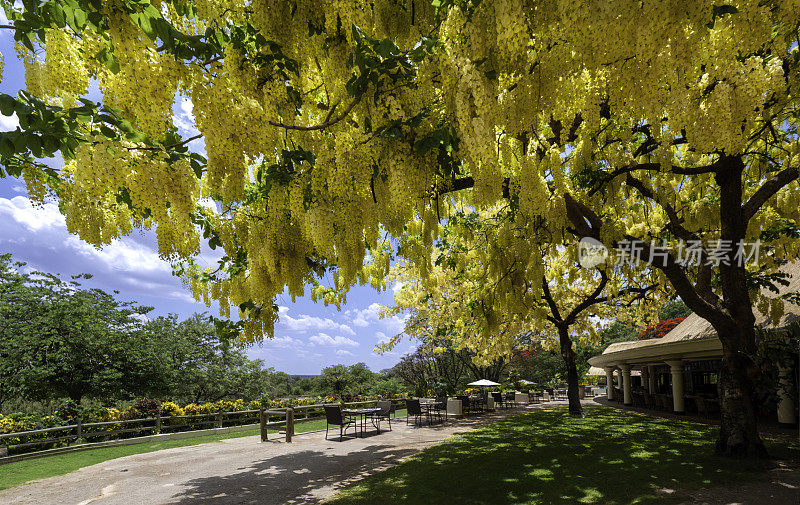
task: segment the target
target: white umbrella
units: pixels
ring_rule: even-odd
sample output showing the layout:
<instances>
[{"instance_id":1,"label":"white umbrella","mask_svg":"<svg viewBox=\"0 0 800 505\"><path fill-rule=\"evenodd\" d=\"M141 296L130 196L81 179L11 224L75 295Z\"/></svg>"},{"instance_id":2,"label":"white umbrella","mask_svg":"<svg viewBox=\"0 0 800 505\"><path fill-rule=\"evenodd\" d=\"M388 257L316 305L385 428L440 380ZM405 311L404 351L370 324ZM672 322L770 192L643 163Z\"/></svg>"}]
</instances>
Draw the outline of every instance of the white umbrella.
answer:
<instances>
[{"instance_id":1,"label":"white umbrella","mask_svg":"<svg viewBox=\"0 0 800 505\"><path fill-rule=\"evenodd\" d=\"M532 385L537 383L533 382L523 379L522 379L517 382L519 382L526 385Z\"/></svg>"},{"instance_id":2,"label":"white umbrella","mask_svg":"<svg viewBox=\"0 0 800 505\"><path fill-rule=\"evenodd\" d=\"M478 387L485 386L500 386L500 384L489 380L483 379L467 384L469 385L467 386L480 386Z\"/></svg>"}]
</instances>

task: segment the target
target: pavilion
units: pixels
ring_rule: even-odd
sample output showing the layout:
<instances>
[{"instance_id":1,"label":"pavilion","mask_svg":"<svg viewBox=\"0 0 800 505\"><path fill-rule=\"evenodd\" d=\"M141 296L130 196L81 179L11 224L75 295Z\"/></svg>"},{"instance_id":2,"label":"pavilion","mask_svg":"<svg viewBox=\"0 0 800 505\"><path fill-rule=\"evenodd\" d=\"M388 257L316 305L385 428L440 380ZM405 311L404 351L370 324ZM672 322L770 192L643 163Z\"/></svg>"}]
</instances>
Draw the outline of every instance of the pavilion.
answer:
<instances>
[{"instance_id":1,"label":"pavilion","mask_svg":"<svg viewBox=\"0 0 800 505\"><path fill-rule=\"evenodd\" d=\"M614 375L617 374L617 394L622 394L624 404L632 405L639 394L671 396L672 410L676 413L684 413L686 409L686 399L717 397L717 374L722 356L722 347L715 331L708 322L695 314L691 314L662 338L614 343L601 354L589 359L590 366L602 368L606 373L607 396L610 401L615 398ZM787 360L792 366L776 365L780 383L786 387L779 387L773 392L777 405L777 420L780 425L795 426L798 418L797 407L793 397L787 391L797 389L790 386L797 384L797 356L793 355ZM777 325L755 308L756 324L762 330L768 332L787 332L800 321L800 306L786 302L784 313ZM800 292L800 260L780 269L791 276L788 286L781 286L777 294L767 291L763 293L769 296ZM632 371L641 371L641 378L634 377Z\"/></svg>"}]
</instances>

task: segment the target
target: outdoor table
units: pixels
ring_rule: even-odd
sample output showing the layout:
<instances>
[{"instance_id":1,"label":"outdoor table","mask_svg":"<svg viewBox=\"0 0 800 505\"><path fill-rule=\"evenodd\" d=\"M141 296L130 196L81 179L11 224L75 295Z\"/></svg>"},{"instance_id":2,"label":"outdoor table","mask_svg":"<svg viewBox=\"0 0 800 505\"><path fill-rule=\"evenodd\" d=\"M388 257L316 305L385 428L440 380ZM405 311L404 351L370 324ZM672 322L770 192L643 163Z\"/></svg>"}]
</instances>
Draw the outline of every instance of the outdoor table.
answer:
<instances>
[{"instance_id":1,"label":"outdoor table","mask_svg":"<svg viewBox=\"0 0 800 505\"><path fill-rule=\"evenodd\" d=\"M360 427L362 439L364 435L367 417L370 415L380 411L380 408L374 407L376 408L364 408L342 409L342 413L349 417L356 418L356 428ZM376 426L377 433L380 434L380 420L376 425L375 419L372 417L372 423L375 428Z\"/></svg>"},{"instance_id":2,"label":"outdoor table","mask_svg":"<svg viewBox=\"0 0 800 505\"><path fill-rule=\"evenodd\" d=\"M432 425L432 410L440 403L434 400L420 400L420 406L426 409L426 413L429 421Z\"/></svg>"}]
</instances>

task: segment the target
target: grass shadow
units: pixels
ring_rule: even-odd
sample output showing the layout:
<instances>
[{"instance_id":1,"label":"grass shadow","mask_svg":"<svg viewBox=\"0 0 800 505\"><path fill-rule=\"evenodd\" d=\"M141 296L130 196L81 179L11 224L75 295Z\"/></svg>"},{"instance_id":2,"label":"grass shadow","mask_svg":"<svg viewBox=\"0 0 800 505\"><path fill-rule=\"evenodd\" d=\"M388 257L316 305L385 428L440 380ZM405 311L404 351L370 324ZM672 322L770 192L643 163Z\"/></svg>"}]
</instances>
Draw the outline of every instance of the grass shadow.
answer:
<instances>
[{"instance_id":1,"label":"grass shadow","mask_svg":"<svg viewBox=\"0 0 800 505\"><path fill-rule=\"evenodd\" d=\"M399 465L343 491L329 503L338 505L379 503L390 497L392 503L536 504L569 503L637 504L668 501L669 497L658 491L665 488L691 489L756 477L770 466L771 462L744 462L718 457L712 453L718 427L633 414L595 407L588 407L584 418L570 417L563 408L542 411L507 419L447 440L420 453ZM774 456L798 460L798 447L771 447Z\"/></svg>"}]
</instances>

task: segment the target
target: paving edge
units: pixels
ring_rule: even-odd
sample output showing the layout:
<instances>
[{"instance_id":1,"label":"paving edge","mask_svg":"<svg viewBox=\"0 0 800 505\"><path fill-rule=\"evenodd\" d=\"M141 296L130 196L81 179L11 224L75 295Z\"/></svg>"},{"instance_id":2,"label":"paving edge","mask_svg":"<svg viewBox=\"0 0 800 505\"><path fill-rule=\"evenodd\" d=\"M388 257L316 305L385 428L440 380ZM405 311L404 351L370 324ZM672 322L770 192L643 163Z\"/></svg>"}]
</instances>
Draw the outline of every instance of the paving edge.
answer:
<instances>
[{"instance_id":1,"label":"paving edge","mask_svg":"<svg viewBox=\"0 0 800 505\"><path fill-rule=\"evenodd\" d=\"M259 427L259 424L249 424L245 425L170 433L165 433L132 438L89 443L72 446L55 448L33 453L8 456L0 458L0 465L20 461L30 460L53 455L75 452L106 447L129 445L167 440L177 440L198 437L208 435L232 433L248 430Z\"/></svg>"}]
</instances>

